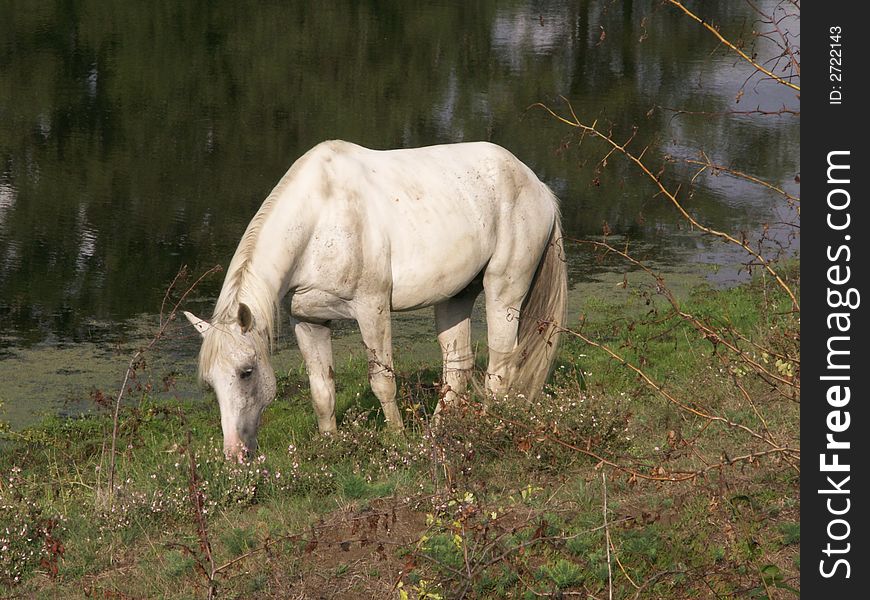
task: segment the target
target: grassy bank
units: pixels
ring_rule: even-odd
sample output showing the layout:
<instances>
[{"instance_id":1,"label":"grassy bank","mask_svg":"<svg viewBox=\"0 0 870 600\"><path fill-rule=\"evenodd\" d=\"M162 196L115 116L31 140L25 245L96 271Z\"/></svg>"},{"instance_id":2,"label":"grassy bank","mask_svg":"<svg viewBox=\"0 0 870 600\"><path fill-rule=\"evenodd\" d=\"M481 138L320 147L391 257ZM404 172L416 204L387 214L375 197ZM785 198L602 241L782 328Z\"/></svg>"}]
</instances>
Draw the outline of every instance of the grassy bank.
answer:
<instances>
[{"instance_id":1,"label":"grassy bank","mask_svg":"<svg viewBox=\"0 0 870 600\"><path fill-rule=\"evenodd\" d=\"M429 429L426 418L437 400L437 369L398 364L401 400L409 427L405 437L385 433L360 359L342 365L338 373L339 434L330 440L318 437L302 373L281 376L279 398L267 411L260 437L260 454L247 464L227 463L220 454L219 416L215 402L177 403L144 391L122 414L114 486L109 486L108 455L113 421L107 411L72 420L49 419L38 427L11 434L0 452L0 594L15 597L187 598L192 597L371 598L525 598L565 596L631 598L793 597L799 588L799 474L791 450L798 447L799 320L780 291L760 281L728 290L699 289L680 301L681 316L650 286L632 278L617 302L585 302L586 321L565 336L548 394L534 402L507 399L484 412L475 400L453 408L438 431Z\"/></svg>"}]
</instances>

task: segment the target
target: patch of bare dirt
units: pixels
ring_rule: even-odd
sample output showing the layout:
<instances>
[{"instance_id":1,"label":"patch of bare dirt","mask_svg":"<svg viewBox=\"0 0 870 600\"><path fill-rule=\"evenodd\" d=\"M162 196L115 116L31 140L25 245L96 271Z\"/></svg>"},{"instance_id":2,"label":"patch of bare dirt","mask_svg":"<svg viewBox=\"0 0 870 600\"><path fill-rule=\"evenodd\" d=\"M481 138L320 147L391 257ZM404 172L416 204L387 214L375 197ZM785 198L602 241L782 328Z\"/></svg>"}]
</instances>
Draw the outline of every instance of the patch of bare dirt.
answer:
<instances>
[{"instance_id":1,"label":"patch of bare dirt","mask_svg":"<svg viewBox=\"0 0 870 600\"><path fill-rule=\"evenodd\" d=\"M329 521L322 521L314 525L294 557L284 557L295 561L294 567L295 575L286 580L274 579L270 589L257 597L268 598L280 597L295 599L328 600L386 599L396 595L395 586L400 577L413 566L410 557L400 556L398 549L415 543L426 530L426 513L397 503L394 499L384 499L373 502L365 508L338 511L329 515Z\"/></svg>"}]
</instances>

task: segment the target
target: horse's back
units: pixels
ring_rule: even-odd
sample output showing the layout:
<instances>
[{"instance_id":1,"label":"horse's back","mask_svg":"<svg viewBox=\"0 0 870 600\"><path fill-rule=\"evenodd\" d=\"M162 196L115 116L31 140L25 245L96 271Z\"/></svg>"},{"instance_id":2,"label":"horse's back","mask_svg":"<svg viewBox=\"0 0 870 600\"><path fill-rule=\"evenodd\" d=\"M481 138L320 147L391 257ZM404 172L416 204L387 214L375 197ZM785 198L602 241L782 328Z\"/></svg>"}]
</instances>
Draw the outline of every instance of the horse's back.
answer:
<instances>
[{"instance_id":1,"label":"horse's back","mask_svg":"<svg viewBox=\"0 0 870 600\"><path fill-rule=\"evenodd\" d=\"M372 150L347 142L333 140L319 144L301 159L297 177L317 189L308 193L312 202L323 202L322 210L330 215L323 226L335 229L335 222L348 222L363 238L360 253L373 254L386 249L394 310L404 310L434 304L458 293L492 261L508 263L542 251L557 213L554 198L529 168L502 147L484 141L396 150Z\"/></svg>"},{"instance_id":2,"label":"horse's back","mask_svg":"<svg viewBox=\"0 0 870 600\"><path fill-rule=\"evenodd\" d=\"M442 238L459 225L468 224L479 230L494 229L504 220L526 220L540 214L549 229L556 212L556 203L551 193L529 168L505 148L489 142L469 142L393 150L373 150L348 142L333 140L319 144L313 151L318 160L322 185L330 199L359 206L366 214L380 217L385 225L416 228L423 237Z\"/></svg>"},{"instance_id":3,"label":"horse's back","mask_svg":"<svg viewBox=\"0 0 870 600\"><path fill-rule=\"evenodd\" d=\"M331 140L318 144L297 162L317 170L340 189L364 186L378 192L358 199L374 203L384 195L404 195L417 200L432 200L447 191L459 191L464 197L474 193L476 200L485 199L488 193L503 200L510 199L516 188L539 180L529 168L506 149L493 143L479 141L437 145L406 149L376 150L341 140Z\"/></svg>"}]
</instances>

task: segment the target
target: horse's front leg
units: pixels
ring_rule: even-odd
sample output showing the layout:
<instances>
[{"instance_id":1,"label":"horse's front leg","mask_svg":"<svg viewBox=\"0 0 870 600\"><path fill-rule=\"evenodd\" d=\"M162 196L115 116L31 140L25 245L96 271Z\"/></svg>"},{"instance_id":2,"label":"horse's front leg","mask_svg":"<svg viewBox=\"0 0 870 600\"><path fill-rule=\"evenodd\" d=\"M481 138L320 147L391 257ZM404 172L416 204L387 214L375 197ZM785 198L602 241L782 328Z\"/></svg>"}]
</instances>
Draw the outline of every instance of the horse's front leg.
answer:
<instances>
[{"instance_id":1,"label":"horse's front leg","mask_svg":"<svg viewBox=\"0 0 870 600\"><path fill-rule=\"evenodd\" d=\"M335 412L335 375L333 367L333 356L331 338L331 329L325 325L303 322L296 322L294 326L295 335L308 372L313 407L317 418L319 431L323 433L335 433L337 430Z\"/></svg>"},{"instance_id":2,"label":"horse's front leg","mask_svg":"<svg viewBox=\"0 0 870 600\"><path fill-rule=\"evenodd\" d=\"M442 409L452 403L460 396L467 392L468 381L474 366L474 354L471 343L471 313L479 290L473 288L463 294L447 300L435 306L436 328L443 358L442 382L444 386L441 398L436 407L434 415L437 421Z\"/></svg>"},{"instance_id":3,"label":"horse's front leg","mask_svg":"<svg viewBox=\"0 0 870 600\"><path fill-rule=\"evenodd\" d=\"M387 425L390 429L403 430L403 422L396 400L396 385L392 354L391 321L389 301L385 300L358 307L356 316L362 337L368 353L369 380L373 392L380 401Z\"/></svg>"}]
</instances>

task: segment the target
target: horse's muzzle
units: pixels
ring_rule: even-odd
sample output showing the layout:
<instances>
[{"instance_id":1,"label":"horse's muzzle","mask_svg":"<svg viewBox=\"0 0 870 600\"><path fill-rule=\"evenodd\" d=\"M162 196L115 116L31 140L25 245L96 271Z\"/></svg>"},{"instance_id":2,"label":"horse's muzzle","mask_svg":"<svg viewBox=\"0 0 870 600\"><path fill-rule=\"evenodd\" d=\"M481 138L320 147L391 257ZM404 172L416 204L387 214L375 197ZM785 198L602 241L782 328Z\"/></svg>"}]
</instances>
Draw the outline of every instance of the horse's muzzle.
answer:
<instances>
[{"instance_id":1,"label":"horse's muzzle","mask_svg":"<svg viewBox=\"0 0 870 600\"><path fill-rule=\"evenodd\" d=\"M257 450L258 444L256 436L249 437L246 442L240 435L234 435L229 437L225 436L224 445L224 452L226 459L242 463L246 462Z\"/></svg>"}]
</instances>

